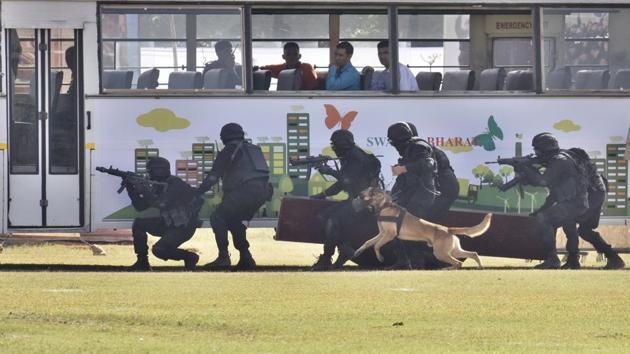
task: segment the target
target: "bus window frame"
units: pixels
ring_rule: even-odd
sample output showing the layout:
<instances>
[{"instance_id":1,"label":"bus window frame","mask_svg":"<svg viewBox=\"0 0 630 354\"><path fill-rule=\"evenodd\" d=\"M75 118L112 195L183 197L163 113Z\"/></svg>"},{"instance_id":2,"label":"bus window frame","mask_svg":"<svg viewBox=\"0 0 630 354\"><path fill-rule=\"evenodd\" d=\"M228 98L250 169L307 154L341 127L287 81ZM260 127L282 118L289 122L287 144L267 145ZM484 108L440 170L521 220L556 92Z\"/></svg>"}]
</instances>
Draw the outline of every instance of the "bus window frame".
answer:
<instances>
[{"instance_id":1,"label":"bus window frame","mask_svg":"<svg viewBox=\"0 0 630 354\"><path fill-rule=\"evenodd\" d=\"M228 92L232 95L241 95L247 91L245 83L247 70L245 65L246 57L245 48L246 42L244 32L244 13L247 5L195 4L185 4L181 5L156 3L144 5L121 3L97 3L97 31L98 63L99 95L128 96L169 96L172 92L176 95L219 92ZM241 88L229 89L131 89L104 89L102 85L103 63L103 43L108 41L119 42L163 42L184 43L187 55L186 64L178 67L164 66L150 67L127 67L140 70L155 68L180 69L184 71L191 71L189 56L193 51L195 64L191 67L196 71L204 66L198 66L196 62L196 51L198 42L208 41L207 38L197 39L196 16L194 21L195 33L195 38L187 38L190 28L187 17L185 29L186 36L182 38L136 38L104 39L102 31L102 14L118 14L123 15L136 14L201 15L221 10L228 11L238 11L240 15L241 38L235 41L230 38L217 38L215 40L226 39L232 42L238 42L241 49L241 60L242 76ZM208 12L199 12L203 10ZM193 43L192 48L189 46Z\"/></svg>"},{"instance_id":2,"label":"bus window frame","mask_svg":"<svg viewBox=\"0 0 630 354\"><path fill-rule=\"evenodd\" d=\"M324 97L398 97L405 98L416 97L420 98L433 97L464 97L468 98L485 97L529 97L533 96L560 97L574 96L599 97L629 97L630 91L610 90L544 90L542 86L543 65L542 60L542 53L539 42L544 34L542 27L543 11L547 9L573 9L630 8L630 4L510 4L502 5L490 4L481 6L457 4L450 7L443 6L398 4L384 5L359 5L355 8L350 8L350 4L330 5L280 5L248 3L244 1L236 4L209 4L183 5L191 7L240 9L241 13L241 23L243 27L249 25L251 31L251 15L267 12L274 14L305 12L316 14L372 14L376 11L389 11L395 8L397 17L402 14L497 14L520 14L529 13L532 18L533 27L532 39L534 43L534 51L535 91L499 91L483 92L478 90L462 91L436 91L400 92L396 90L386 91L284 91L280 93L275 91L253 91L251 77L253 73L251 65L244 65L247 61L246 56L251 55L252 37L246 39L244 29L241 35L243 72L243 90L208 90L204 89L182 90L155 89L143 90L131 89L103 91L100 81L102 73L101 61L102 51L101 21L102 7L143 7L147 5L131 5L123 3L97 3L97 21L99 73L99 93L90 97L112 97L131 98L144 97L229 98L251 97L255 98L268 97L282 98L293 97L311 98ZM171 8L176 5L163 5L163 3L155 3L150 6L163 6ZM246 24L246 11L249 11L249 24ZM454 41L470 41L470 37L466 40L458 39ZM536 11L540 17L536 20ZM389 37L391 43L392 34L390 32ZM292 41L300 41L292 37ZM397 60L392 65L398 64Z\"/></svg>"}]
</instances>

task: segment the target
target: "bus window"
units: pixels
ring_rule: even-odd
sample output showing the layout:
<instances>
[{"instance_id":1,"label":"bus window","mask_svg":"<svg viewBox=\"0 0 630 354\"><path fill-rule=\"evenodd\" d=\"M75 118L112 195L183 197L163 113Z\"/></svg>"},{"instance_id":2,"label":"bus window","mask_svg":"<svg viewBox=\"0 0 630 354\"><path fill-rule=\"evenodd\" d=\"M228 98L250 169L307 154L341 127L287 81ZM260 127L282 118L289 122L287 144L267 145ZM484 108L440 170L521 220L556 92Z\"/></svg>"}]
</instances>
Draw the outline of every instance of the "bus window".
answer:
<instances>
[{"instance_id":1,"label":"bus window","mask_svg":"<svg viewBox=\"0 0 630 354\"><path fill-rule=\"evenodd\" d=\"M379 51L378 46L379 42L383 41L388 39L388 22L386 14L342 14L340 17L340 41L348 41L354 46L354 53L352 57L352 63L357 70L362 73L361 89L366 90L378 90L382 91L391 89L391 81L387 73L388 71L379 58ZM383 42L381 52L381 58L383 55L383 49L387 50L388 55L388 46Z\"/></svg>"},{"instance_id":2,"label":"bus window","mask_svg":"<svg viewBox=\"0 0 630 354\"><path fill-rule=\"evenodd\" d=\"M309 14L305 13L279 14L255 13L252 17L252 54L253 58L255 90L289 90L294 89L293 82L300 85L299 89L311 90L323 89L323 75L329 63L329 16L325 14ZM289 69L294 65L300 69L300 73L291 73L286 72L282 75L280 88L278 85L278 78L283 70ZM265 74L273 76L265 84L257 85L257 77ZM302 79L294 80L296 75L301 75Z\"/></svg>"},{"instance_id":3,"label":"bus window","mask_svg":"<svg viewBox=\"0 0 630 354\"><path fill-rule=\"evenodd\" d=\"M603 9L567 9L545 8L543 12L544 26L543 32L545 38L554 38L556 46L556 55L544 57L546 71L544 77L544 87L548 90L628 90L630 86L630 32L628 25L630 21L630 9L625 8Z\"/></svg>"},{"instance_id":4,"label":"bus window","mask_svg":"<svg viewBox=\"0 0 630 354\"><path fill-rule=\"evenodd\" d=\"M116 5L102 5L100 22L101 34L101 85L104 92L120 89L157 89L195 90L204 89L242 89L243 68L242 70L241 39L242 35L241 12L239 8L217 8L202 6L179 6L175 7L159 6L147 7Z\"/></svg>"},{"instance_id":5,"label":"bus window","mask_svg":"<svg viewBox=\"0 0 630 354\"><path fill-rule=\"evenodd\" d=\"M458 90L466 90L470 89L468 77L461 81L458 76L468 76L470 68L470 16L466 14L400 14L399 19L399 62L407 66L416 78L420 91L433 90L438 90L443 77L448 78L452 77L462 85L447 85L449 89ZM449 72L458 72L463 71L459 73L445 74ZM405 89L401 86L401 91Z\"/></svg>"}]
</instances>

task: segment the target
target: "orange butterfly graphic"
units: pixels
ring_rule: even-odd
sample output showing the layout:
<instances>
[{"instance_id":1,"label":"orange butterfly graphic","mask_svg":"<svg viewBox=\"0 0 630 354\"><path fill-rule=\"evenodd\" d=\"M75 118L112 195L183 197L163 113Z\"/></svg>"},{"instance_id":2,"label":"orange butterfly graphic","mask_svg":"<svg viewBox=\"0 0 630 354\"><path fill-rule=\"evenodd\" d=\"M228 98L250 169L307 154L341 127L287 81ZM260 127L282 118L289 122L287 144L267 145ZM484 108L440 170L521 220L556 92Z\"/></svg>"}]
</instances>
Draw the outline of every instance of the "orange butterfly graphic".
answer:
<instances>
[{"instance_id":1,"label":"orange butterfly graphic","mask_svg":"<svg viewBox=\"0 0 630 354\"><path fill-rule=\"evenodd\" d=\"M342 117L334 105L328 104L324 104L326 112L325 124L328 129L333 129L336 125L340 124L342 129L348 130L359 112L353 111L348 112Z\"/></svg>"}]
</instances>

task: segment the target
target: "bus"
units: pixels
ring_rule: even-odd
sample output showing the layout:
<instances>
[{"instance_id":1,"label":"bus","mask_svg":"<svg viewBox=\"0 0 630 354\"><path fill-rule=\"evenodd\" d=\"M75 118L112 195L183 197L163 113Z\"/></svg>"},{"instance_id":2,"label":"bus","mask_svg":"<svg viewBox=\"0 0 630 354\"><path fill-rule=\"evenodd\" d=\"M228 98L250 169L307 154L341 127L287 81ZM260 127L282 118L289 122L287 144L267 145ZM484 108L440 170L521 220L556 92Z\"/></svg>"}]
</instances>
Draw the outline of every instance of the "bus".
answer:
<instances>
[{"instance_id":1,"label":"bus","mask_svg":"<svg viewBox=\"0 0 630 354\"><path fill-rule=\"evenodd\" d=\"M527 187L521 197L516 189L501 192L497 187L514 176L513 168L484 163L502 157L530 154L533 135L545 131L556 134L563 148L580 147L587 151L610 185L603 212L604 222L626 226L630 216L628 189L628 157L630 118L630 4L622 1L506 0L452 1L424 0L300 1L150 1L15 1L0 1L1 18L0 157L0 232L26 230L75 230L88 233L99 229L129 228L137 214L126 195L115 193L121 180L95 171L96 166L112 167L144 174L148 158L159 155L170 160L174 174L196 187L210 170L221 145L218 130L229 121L243 125L248 139L261 147L270 168L273 198L262 207L250 225L270 227L276 223L282 197L315 195L334 182L301 166L290 166L288 160L317 154L332 155L328 140L335 129L350 129L358 145L381 157L384 186L391 187L393 179L389 168L399 157L386 138L387 126L400 120L417 125L420 136L446 152L460 182L460 194L454 209L525 215L542 205L547 193L544 189ZM326 91L326 77L338 43L350 42L354 49L351 61L361 76L360 90ZM299 45L302 63L312 64L317 85L304 88L304 69L287 69L274 74L266 65L283 64L283 46L290 41ZM205 195L204 220L222 199L220 184ZM389 52L389 64L379 61L377 46L383 40ZM400 86L402 76L413 76L419 90ZM228 48L233 62L226 64L218 47ZM238 77L236 82L225 79L227 74Z\"/></svg>"}]
</instances>

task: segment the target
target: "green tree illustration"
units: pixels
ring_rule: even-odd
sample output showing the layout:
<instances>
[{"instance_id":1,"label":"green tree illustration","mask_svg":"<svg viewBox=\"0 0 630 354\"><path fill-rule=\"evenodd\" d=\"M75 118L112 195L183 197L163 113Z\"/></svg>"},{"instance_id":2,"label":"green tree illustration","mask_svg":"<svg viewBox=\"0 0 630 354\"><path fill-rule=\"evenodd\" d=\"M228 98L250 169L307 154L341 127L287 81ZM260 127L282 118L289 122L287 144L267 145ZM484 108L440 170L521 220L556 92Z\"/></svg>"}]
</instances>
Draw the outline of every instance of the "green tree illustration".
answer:
<instances>
[{"instance_id":1,"label":"green tree illustration","mask_svg":"<svg viewBox=\"0 0 630 354\"><path fill-rule=\"evenodd\" d=\"M284 195L293 191L294 187L292 180L288 175L284 175L280 177L278 184L278 188L280 192Z\"/></svg>"},{"instance_id":2,"label":"green tree illustration","mask_svg":"<svg viewBox=\"0 0 630 354\"><path fill-rule=\"evenodd\" d=\"M504 180L507 184L509 176L514 172L514 171L513 167L508 165L503 165L499 170L499 174Z\"/></svg>"},{"instance_id":3,"label":"green tree illustration","mask_svg":"<svg viewBox=\"0 0 630 354\"><path fill-rule=\"evenodd\" d=\"M491 171L489 167L485 165L481 164L471 170L473 174L479 181L480 188L482 188L483 183L483 179L486 174Z\"/></svg>"}]
</instances>

